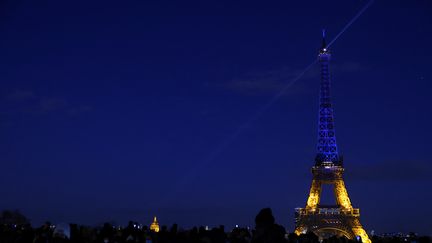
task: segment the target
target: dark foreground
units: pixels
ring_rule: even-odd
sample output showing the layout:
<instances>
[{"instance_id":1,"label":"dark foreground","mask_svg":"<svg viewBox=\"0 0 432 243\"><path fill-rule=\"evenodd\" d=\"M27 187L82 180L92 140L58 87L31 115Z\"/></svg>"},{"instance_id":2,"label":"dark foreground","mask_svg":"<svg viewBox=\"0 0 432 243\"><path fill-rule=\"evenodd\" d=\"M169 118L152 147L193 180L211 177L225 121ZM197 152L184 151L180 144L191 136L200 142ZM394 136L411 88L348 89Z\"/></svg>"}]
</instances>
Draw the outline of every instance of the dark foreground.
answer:
<instances>
[{"instance_id":1,"label":"dark foreground","mask_svg":"<svg viewBox=\"0 0 432 243\"><path fill-rule=\"evenodd\" d=\"M176 224L169 228L162 226L159 232L152 231L146 226L141 227L131 221L128 226L123 228L115 227L107 223L102 227L97 228L93 227L80 226L75 224L54 226L49 223L47 223L38 228L33 228L28 224L0 224L0 243L61 243L65 242L72 243L228 243L306 243L319 242L318 238L312 233L310 233L298 236L292 233L288 235L284 228L276 223L270 209L263 209L255 218L256 225L254 229L239 228L235 228L228 232L226 232L223 226L206 230L204 227L195 227L189 230L180 230ZM430 237L419 237L413 234L401 236L372 237L372 242L376 243L383 242L406 242L427 243L432 242ZM332 237L322 242L362 242L341 238Z\"/></svg>"}]
</instances>

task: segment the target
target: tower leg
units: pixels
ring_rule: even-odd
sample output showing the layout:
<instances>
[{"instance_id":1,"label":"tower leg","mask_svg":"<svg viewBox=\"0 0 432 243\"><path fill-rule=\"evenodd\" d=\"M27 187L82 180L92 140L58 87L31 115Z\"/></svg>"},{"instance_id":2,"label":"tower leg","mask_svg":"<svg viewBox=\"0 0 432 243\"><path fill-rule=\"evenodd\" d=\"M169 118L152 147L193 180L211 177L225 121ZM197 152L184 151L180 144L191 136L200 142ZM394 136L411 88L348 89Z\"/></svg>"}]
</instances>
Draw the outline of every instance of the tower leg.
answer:
<instances>
[{"instance_id":1,"label":"tower leg","mask_svg":"<svg viewBox=\"0 0 432 243\"><path fill-rule=\"evenodd\" d=\"M318 180L313 179L310 191L309 196L307 201L306 210L310 210L315 211L317 208L320 201L321 191L321 182Z\"/></svg>"},{"instance_id":2,"label":"tower leg","mask_svg":"<svg viewBox=\"0 0 432 243\"><path fill-rule=\"evenodd\" d=\"M352 230L353 232L356 236L360 236L362 240L363 243L371 243L371 241L368 236L366 232L361 225L357 225L359 226L353 226Z\"/></svg>"},{"instance_id":3,"label":"tower leg","mask_svg":"<svg viewBox=\"0 0 432 243\"><path fill-rule=\"evenodd\" d=\"M352 210L353 208L352 206L343 180L336 180L334 183L334 190L337 202L337 204L341 206L344 209L348 210Z\"/></svg>"}]
</instances>

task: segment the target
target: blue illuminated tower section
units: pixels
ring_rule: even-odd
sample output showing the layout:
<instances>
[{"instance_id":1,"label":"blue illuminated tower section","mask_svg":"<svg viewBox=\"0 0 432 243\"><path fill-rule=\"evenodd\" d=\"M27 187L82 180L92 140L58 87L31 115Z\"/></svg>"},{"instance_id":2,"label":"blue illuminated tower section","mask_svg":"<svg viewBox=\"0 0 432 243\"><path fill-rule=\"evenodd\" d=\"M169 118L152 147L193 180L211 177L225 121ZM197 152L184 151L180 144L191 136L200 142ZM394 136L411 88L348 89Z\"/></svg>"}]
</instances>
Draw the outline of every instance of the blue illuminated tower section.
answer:
<instances>
[{"instance_id":1,"label":"blue illuminated tower section","mask_svg":"<svg viewBox=\"0 0 432 243\"><path fill-rule=\"evenodd\" d=\"M336 141L334 122L334 114L332 105L330 92L331 90L331 85L329 69L329 64L331 56L325 41L325 33L323 30L323 37L322 46L319 53L318 58L320 64L321 72L319 107L318 141L317 148L316 165L320 165L324 162L331 162L336 165L341 165L342 162L339 156Z\"/></svg>"}]
</instances>

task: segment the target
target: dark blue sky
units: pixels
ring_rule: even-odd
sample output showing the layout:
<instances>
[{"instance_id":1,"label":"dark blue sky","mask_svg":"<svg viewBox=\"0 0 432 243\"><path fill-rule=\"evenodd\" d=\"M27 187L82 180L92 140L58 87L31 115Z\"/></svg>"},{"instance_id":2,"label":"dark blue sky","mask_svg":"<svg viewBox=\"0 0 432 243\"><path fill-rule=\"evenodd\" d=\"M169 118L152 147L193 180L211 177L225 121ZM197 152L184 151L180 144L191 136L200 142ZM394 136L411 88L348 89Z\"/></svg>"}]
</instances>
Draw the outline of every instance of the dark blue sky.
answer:
<instances>
[{"instance_id":1,"label":"dark blue sky","mask_svg":"<svg viewBox=\"0 0 432 243\"><path fill-rule=\"evenodd\" d=\"M316 140L319 78L317 66L306 74L256 120L244 124L317 56L322 28L326 28L330 40L368 2L363 0L335 1L238 1L165 2L161 1L2 1L0 5L0 209L21 209L36 225L46 220L96 224L108 220L124 223L130 218L147 224L157 214L162 224L178 223L187 227L194 225L252 225L259 208L272 207L278 223L293 230L294 208L305 205L311 181L310 167L314 164ZM402 1L378 0L333 44L331 68L339 150L345 158L347 188L354 206L361 208L363 224L368 231L384 232L403 230L431 234L431 172L432 76L432 3L426 0Z\"/></svg>"}]
</instances>

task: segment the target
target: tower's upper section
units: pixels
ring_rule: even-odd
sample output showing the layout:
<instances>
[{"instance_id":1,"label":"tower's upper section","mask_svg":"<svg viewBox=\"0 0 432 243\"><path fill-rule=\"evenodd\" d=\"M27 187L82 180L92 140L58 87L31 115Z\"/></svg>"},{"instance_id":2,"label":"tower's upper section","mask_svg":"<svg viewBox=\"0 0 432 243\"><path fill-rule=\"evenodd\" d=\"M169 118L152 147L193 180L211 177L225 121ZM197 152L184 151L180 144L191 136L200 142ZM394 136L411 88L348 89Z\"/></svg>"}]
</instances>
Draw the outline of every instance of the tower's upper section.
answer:
<instances>
[{"instance_id":1,"label":"tower's upper section","mask_svg":"<svg viewBox=\"0 0 432 243\"><path fill-rule=\"evenodd\" d=\"M318 56L321 72L320 70L321 78L320 86L319 109L318 138L316 162L316 165L328 164L324 162L330 162L336 165L342 165L342 161L339 156L336 141L334 122L334 114L330 95L331 87L329 68L329 62L331 56L325 41L325 33L323 29L323 36L322 45Z\"/></svg>"}]
</instances>

